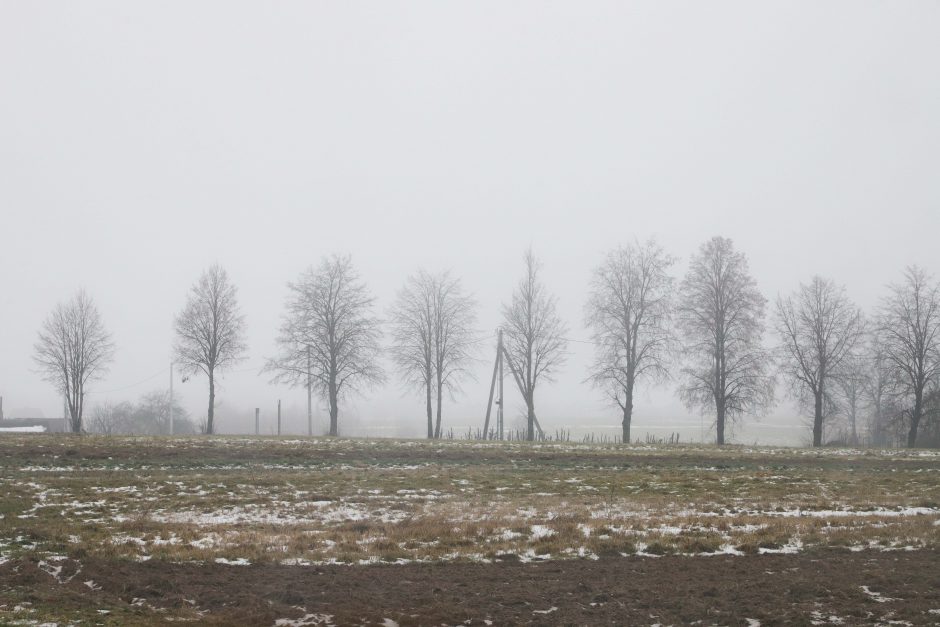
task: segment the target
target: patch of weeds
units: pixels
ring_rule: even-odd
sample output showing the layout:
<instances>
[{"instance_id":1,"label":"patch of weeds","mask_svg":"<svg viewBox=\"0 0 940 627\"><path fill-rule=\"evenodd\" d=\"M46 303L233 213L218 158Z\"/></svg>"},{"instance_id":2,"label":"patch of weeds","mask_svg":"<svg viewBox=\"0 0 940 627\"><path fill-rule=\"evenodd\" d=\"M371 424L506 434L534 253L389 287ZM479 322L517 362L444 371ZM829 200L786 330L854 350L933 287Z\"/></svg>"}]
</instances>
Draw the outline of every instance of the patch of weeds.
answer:
<instances>
[{"instance_id":1,"label":"patch of weeds","mask_svg":"<svg viewBox=\"0 0 940 627\"><path fill-rule=\"evenodd\" d=\"M661 540L655 540L645 547L645 552L654 555L665 555L673 552L673 546Z\"/></svg>"}]
</instances>

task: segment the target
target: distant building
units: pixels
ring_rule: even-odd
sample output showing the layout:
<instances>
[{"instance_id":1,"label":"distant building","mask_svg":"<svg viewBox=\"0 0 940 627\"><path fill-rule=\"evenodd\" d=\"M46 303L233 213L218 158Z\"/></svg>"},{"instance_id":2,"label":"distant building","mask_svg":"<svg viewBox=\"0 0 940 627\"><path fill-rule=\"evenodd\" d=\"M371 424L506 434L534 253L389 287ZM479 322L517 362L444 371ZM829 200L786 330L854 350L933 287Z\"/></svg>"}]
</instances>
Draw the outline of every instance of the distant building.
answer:
<instances>
[{"instance_id":1,"label":"distant building","mask_svg":"<svg viewBox=\"0 0 940 627\"><path fill-rule=\"evenodd\" d=\"M69 431L69 427L68 420L64 418L5 418L0 421L0 435L7 433L15 433L22 429L28 429L32 427L43 427L45 433L61 433ZM31 429L28 431L19 431L22 432L31 432L35 430Z\"/></svg>"}]
</instances>

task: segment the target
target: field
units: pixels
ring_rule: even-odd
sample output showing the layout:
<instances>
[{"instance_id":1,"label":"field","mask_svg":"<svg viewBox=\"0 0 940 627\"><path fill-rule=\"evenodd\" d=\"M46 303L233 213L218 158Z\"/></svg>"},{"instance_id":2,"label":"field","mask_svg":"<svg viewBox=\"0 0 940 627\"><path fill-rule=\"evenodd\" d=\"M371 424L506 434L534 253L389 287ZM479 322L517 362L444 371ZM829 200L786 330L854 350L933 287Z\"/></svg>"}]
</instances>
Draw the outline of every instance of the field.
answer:
<instances>
[{"instance_id":1,"label":"field","mask_svg":"<svg viewBox=\"0 0 940 627\"><path fill-rule=\"evenodd\" d=\"M215 437L147 438L11 435L0 438L0 624L148 624L171 621L257 625L602 623L607 624L931 624L940 620L940 453L925 451L804 450L745 447L649 446Z\"/></svg>"}]
</instances>

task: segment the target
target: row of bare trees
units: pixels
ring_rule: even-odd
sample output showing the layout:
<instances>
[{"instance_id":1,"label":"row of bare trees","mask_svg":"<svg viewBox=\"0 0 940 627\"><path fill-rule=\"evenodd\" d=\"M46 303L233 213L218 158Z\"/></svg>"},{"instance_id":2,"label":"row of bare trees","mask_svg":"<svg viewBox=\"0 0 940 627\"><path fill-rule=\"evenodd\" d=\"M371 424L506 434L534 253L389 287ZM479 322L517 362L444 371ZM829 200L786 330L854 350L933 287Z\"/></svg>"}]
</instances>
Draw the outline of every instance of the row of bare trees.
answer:
<instances>
[{"instance_id":1,"label":"row of bare trees","mask_svg":"<svg viewBox=\"0 0 940 627\"><path fill-rule=\"evenodd\" d=\"M626 246L611 252L596 270L586 316L597 350L590 381L606 391L623 413L623 440L629 441L633 399L637 383L647 378L654 382L669 379L672 365L678 366L680 395L689 408L714 415L718 444L724 443L727 424L746 414L762 414L773 404L776 375L780 375L801 407L812 417L812 445L824 445L824 427L841 419L849 429L845 442L858 444L861 413L869 412L871 433L883 432L902 423L907 426L906 445L914 447L923 420L940 433L940 285L921 268L907 268L900 283L892 284L870 321L848 297L843 287L818 275L789 295L777 298L773 319L779 342L774 351L764 349L766 303L749 272L746 260L729 239L717 237L706 241L691 261L687 274L675 292L668 271L675 261L654 242Z\"/></svg>"},{"instance_id":2,"label":"row of bare trees","mask_svg":"<svg viewBox=\"0 0 940 627\"><path fill-rule=\"evenodd\" d=\"M910 267L882 300L875 315L867 318L836 282L818 276L776 300L771 322L779 342L772 350L765 347L767 302L750 273L746 257L726 238L714 237L701 244L680 283L670 273L677 260L654 241L629 244L608 252L593 272L584 320L596 352L587 379L621 411L623 441L629 442L637 386L676 380L680 397L689 408L713 416L718 444L726 442L728 425L746 415L760 415L772 406L778 376L812 421L813 445L822 445L837 423L845 426L845 441L857 443L864 414L870 437L906 426L908 446L916 445L921 424L940 430L940 288L924 270ZM328 403L331 435L339 434L340 401L350 392L363 391L388 379L380 364L382 321L374 314L375 300L347 256L333 256L310 268L291 284L277 341L278 353L263 366L272 381L305 388ZM388 312L392 360L402 381L423 394L429 438L442 437L444 397L453 398L475 365L476 303L454 276L421 271L408 278ZM555 376L567 357L568 329L542 279L540 264L530 249L524 257L524 274L503 309L504 355L526 407L526 437L537 437L536 390ZM213 433L216 375L242 360L246 352L244 318L240 312L236 289L220 265L211 266L190 289L185 306L175 318L175 360L187 375L205 373L210 387L205 431ZM59 305L43 323L34 357L43 374L65 396L73 430L81 431L86 384L106 371L115 347L90 296L80 291L70 302Z\"/></svg>"},{"instance_id":3,"label":"row of bare trees","mask_svg":"<svg viewBox=\"0 0 940 627\"><path fill-rule=\"evenodd\" d=\"M595 270L585 317L597 350L589 381L606 392L622 412L622 441L630 442L634 397L639 383L659 383L678 375L680 397L690 409L714 415L718 444L725 443L727 424L748 413L761 414L773 401L774 381L770 358L762 343L766 302L749 272L745 256L735 250L730 239L718 237L708 240L692 258L686 276L678 286L669 272L676 261L654 241L630 244L611 251Z\"/></svg>"},{"instance_id":4,"label":"row of bare trees","mask_svg":"<svg viewBox=\"0 0 940 627\"><path fill-rule=\"evenodd\" d=\"M451 277L449 273L432 274L420 271L408 279L398 294L389 316L392 328L392 355L403 382L418 389L426 398L427 438L440 438L442 434L442 407L445 392L452 396L459 390L461 381L470 373L468 367L473 362L475 316L475 301L464 292L459 279ZM436 421L434 410L436 400Z\"/></svg>"}]
</instances>

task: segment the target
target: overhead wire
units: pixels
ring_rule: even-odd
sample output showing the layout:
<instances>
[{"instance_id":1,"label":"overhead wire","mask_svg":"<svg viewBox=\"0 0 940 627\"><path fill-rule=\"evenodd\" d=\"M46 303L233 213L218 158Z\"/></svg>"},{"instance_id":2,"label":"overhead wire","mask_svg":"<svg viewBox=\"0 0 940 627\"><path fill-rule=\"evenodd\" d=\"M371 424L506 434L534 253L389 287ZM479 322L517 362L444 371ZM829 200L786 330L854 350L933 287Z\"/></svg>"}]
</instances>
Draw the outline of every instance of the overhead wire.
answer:
<instances>
[{"instance_id":1,"label":"overhead wire","mask_svg":"<svg viewBox=\"0 0 940 627\"><path fill-rule=\"evenodd\" d=\"M130 384L126 386L121 387L108 390L89 390L86 394L106 394L118 392L130 389L148 382L163 374L168 372L170 368L164 368L148 377L135 383Z\"/></svg>"}]
</instances>

